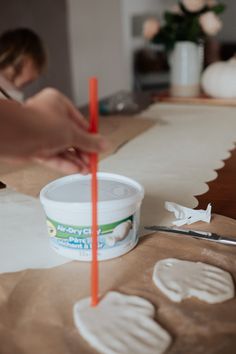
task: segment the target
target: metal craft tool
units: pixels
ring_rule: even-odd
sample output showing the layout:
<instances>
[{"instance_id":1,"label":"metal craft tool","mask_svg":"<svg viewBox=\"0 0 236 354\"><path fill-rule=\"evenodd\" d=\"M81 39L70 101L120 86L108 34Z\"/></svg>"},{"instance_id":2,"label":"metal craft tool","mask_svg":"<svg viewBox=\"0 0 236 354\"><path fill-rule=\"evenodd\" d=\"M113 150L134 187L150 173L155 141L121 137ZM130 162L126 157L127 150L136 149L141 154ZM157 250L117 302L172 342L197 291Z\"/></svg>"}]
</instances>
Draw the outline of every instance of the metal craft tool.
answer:
<instances>
[{"instance_id":1,"label":"metal craft tool","mask_svg":"<svg viewBox=\"0 0 236 354\"><path fill-rule=\"evenodd\" d=\"M147 230L165 232L170 233L187 235L194 238L220 243L226 245L231 245L236 246L236 235L235 238L230 238L225 236L210 232L193 230L181 229L173 227L159 226L153 225L155 226L147 226L143 227Z\"/></svg>"}]
</instances>

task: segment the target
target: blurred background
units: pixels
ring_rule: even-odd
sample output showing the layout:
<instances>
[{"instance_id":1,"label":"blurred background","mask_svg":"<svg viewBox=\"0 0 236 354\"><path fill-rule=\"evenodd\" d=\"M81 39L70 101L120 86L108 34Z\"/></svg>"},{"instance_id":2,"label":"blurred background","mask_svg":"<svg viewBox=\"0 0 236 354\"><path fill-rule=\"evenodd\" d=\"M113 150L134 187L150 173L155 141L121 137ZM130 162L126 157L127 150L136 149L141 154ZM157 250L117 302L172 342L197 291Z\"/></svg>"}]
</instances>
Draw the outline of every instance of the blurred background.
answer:
<instances>
[{"instance_id":1,"label":"blurred background","mask_svg":"<svg viewBox=\"0 0 236 354\"><path fill-rule=\"evenodd\" d=\"M94 75L98 76L100 85L100 98L111 95L121 90L136 91L157 90L167 87L169 78L169 72L168 63L164 53L145 41L142 36L142 25L145 19L151 15L160 19L163 12L177 1L165 0L41 0L8 0L7 2L0 0L1 11L0 16L0 32L17 27L27 27L33 29L43 40L46 46L49 58L48 70L38 81L30 85L26 90L26 95L31 95L46 86L53 86L59 89L74 100L78 106L88 102L88 78ZM236 0L228 0L224 1L227 7L222 16L224 25L222 30L219 34L205 49L205 65L219 58L226 59L232 56L236 51L235 25L236 5Z\"/></svg>"}]
</instances>

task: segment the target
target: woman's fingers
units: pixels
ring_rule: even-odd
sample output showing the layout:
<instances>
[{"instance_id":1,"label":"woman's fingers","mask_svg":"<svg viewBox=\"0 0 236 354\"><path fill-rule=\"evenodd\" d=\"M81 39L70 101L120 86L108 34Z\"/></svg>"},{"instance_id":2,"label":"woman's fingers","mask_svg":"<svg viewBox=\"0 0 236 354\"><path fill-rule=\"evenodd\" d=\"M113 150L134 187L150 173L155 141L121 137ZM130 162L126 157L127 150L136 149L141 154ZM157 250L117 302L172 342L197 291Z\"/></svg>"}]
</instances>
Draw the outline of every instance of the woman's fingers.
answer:
<instances>
[{"instance_id":1,"label":"woman's fingers","mask_svg":"<svg viewBox=\"0 0 236 354\"><path fill-rule=\"evenodd\" d=\"M90 167L90 154L79 151L81 150L74 149L75 154L89 167Z\"/></svg>"},{"instance_id":2,"label":"woman's fingers","mask_svg":"<svg viewBox=\"0 0 236 354\"><path fill-rule=\"evenodd\" d=\"M74 130L74 141L73 146L77 149L82 151L83 152L91 152L100 153L105 152L109 149L110 145L110 142L105 138L98 134L92 134L86 131L85 131L78 128Z\"/></svg>"},{"instance_id":3,"label":"woman's fingers","mask_svg":"<svg viewBox=\"0 0 236 354\"><path fill-rule=\"evenodd\" d=\"M84 161L74 153L71 152L71 151L67 151L52 157L46 158L38 158L34 159L39 163L54 169L56 169L64 173L69 174L77 173L86 174L90 172L90 168L88 164L84 163Z\"/></svg>"},{"instance_id":4,"label":"woman's fingers","mask_svg":"<svg viewBox=\"0 0 236 354\"><path fill-rule=\"evenodd\" d=\"M85 174L90 172L90 153L102 153L109 150L110 144L107 139L98 134L91 134L89 131L89 125L78 110L69 99L54 89L49 89L44 90L40 93L26 102L26 108L32 112L32 122L33 128L40 137L38 138L35 150L31 155L38 158L40 162L50 167L58 169L63 172L68 173L74 173L79 172ZM40 120L39 128L37 125ZM40 119L36 119L39 115ZM68 149L73 146L73 149Z\"/></svg>"},{"instance_id":5,"label":"woman's fingers","mask_svg":"<svg viewBox=\"0 0 236 354\"><path fill-rule=\"evenodd\" d=\"M85 174L86 174L90 172L90 164L85 162L79 153L79 156L75 151L71 152L72 151L67 151L63 153L60 156L74 164L79 168L80 173Z\"/></svg>"},{"instance_id":6,"label":"woman's fingers","mask_svg":"<svg viewBox=\"0 0 236 354\"><path fill-rule=\"evenodd\" d=\"M61 157L56 156L56 157L41 159L43 158L37 159L39 158L35 159L36 162L45 166L59 171L66 174L70 174L79 173L80 171L77 165Z\"/></svg>"}]
</instances>

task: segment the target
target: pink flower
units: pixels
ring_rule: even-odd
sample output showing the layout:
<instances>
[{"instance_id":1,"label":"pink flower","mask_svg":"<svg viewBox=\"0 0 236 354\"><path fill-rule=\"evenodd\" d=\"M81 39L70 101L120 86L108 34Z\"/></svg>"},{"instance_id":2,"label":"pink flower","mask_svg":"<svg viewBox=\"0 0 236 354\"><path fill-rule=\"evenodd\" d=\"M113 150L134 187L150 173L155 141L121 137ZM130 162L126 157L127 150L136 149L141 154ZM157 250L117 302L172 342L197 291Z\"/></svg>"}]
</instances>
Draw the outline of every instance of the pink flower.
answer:
<instances>
[{"instance_id":1,"label":"pink flower","mask_svg":"<svg viewBox=\"0 0 236 354\"><path fill-rule=\"evenodd\" d=\"M197 12L201 10L206 4L206 0L183 0L181 1L185 8L190 12Z\"/></svg>"},{"instance_id":2,"label":"pink flower","mask_svg":"<svg viewBox=\"0 0 236 354\"><path fill-rule=\"evenodd\" d=\"M158 20L154 18L150 18L146 20L143 25L143 35L146 39L150 40L159 32L160 28L160 24Z\"/></svg>"},{"instance_id":3,"label":"pink flower","mask_svg":"<svg viewBox=\"0 0 236 354\"><path fill-rule=\"evenodd\" d=\"M218 16L213 12L212 11L208 11L200 16L199 19L200 27L201 25L202 29L207 35L212 36L216 35L221 29L222 27L222 22Z\"/></svg>"}]
</instances>

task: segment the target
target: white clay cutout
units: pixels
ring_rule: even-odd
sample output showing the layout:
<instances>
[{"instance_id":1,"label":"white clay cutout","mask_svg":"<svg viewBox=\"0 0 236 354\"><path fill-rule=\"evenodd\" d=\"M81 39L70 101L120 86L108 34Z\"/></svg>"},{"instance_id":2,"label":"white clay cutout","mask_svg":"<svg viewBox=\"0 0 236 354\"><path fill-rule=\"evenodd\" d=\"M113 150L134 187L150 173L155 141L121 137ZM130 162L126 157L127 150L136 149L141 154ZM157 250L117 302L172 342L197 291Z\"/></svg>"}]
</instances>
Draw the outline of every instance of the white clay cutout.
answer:
<instances>
[{"instance_id":1,"label":"white clay cutout","mask_svg":"<svg viewBox=\"0 0 236 354\"><path fill-rule=\"evenodd\" d=\"M106 236L106 245L111 247L115 245L118 241L121 241L127 237L131 228L132 228L132 224L131 220L129 220L124 222L123 222L115 227L111 235Z\"/></svg>"},{"instance_id":2,"label":"white clay cutout","mask_svg":"<svg viewBox=\"0 0 236 354\"><path fill-rule=\"evenodd\" d=\"M116 292L108 292L96 307L90 307L90 298L83 299L76 303L74 307L74 319L76 326L83 337L89 344L99 352L103 354L142 354L146 353L151 354L159 354L164 353L169 346L171 341L170 335L154 320L155 312L154 306L148 301L139 297L126 295Z\"/></svg>"},{"instance_id":3,"label":"white clay cutout","mask_svg":"<svg viewBox=\"0 0 236 354\"><path fill-rule=\"evenodd\" d=\"M217 267L209 265L204 263L179 260L169 258L171 259L165 259L157 262L154 268L153 275L153 280L158 289L159 289L171 300L175 302L179 302L185 298L194 297L211 304L222 302L234 297L234 284L231 275L227 272Z\"/></svg>"}]
</instances>

